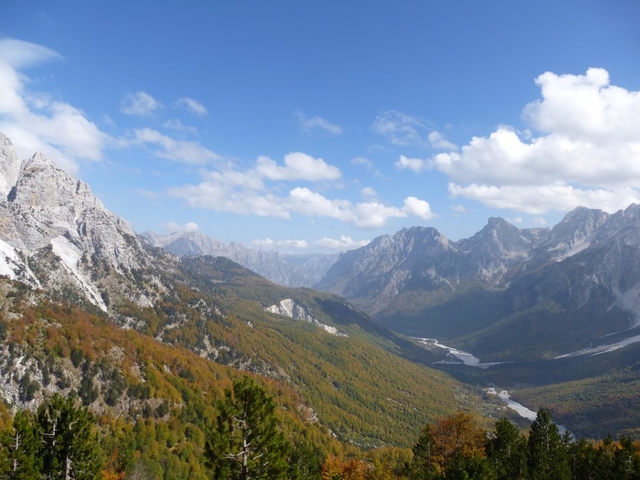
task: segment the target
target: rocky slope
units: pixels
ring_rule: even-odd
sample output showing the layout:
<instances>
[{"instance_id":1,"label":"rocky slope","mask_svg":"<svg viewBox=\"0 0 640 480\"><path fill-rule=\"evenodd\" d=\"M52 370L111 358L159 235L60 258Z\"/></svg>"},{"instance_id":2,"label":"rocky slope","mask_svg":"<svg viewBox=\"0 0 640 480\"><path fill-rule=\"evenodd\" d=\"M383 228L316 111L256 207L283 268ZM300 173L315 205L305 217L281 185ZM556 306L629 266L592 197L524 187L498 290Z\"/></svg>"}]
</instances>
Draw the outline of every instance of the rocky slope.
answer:
<instances>
[{"instance_id":1,"label":"rocky slope","mask_svg":"<svg viewBox=\"0 0 640 480\"><path fill-rule=\"evenodd\" d=\"M281 285L295 287L310 287L322 279L331 266L338 259L338 254L319 254L297 255L248 248L244 245L233 242L227 244L198 232L176 232L164 235L160 235L145 231L142 235L153 246L162 248L178 256L201 255L222 256L230 259L268 279Z\"/></svg>"}]
</instances>

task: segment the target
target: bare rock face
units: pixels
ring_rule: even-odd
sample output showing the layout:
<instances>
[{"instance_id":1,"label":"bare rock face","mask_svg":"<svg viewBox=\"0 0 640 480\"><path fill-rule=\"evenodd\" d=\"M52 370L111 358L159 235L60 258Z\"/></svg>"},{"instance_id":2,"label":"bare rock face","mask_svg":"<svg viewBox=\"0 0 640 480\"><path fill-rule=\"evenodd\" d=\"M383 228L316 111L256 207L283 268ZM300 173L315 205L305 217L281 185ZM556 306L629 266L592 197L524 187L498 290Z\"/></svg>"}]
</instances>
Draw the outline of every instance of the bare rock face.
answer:
<instances>
[{"instance_id":1,"label":"bare rock face","mask_svg":"<svg viewBox=\"0 0 640 480\"><path fill-rule=\"evenodd\" d=\"M108 310L107 301L109 288L115 285L115 276L130 276L133 270L146 268L148 259L136 234L125 221L109 212L93 194L89 186L58 167L42 153L36 153L30 159L20 162L9 139L0 133L0 274L37 286L61 287L70 285L78 293L103 310Z\"/></svg>"}]
</instances>

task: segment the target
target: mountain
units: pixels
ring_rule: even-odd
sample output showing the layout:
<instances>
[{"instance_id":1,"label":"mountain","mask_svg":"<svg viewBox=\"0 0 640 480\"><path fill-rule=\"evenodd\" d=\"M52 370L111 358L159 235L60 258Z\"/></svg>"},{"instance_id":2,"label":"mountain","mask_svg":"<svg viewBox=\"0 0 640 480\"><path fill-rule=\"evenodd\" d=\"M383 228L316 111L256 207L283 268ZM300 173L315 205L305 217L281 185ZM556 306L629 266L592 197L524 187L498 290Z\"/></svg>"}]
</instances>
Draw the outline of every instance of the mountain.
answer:
<instances>
[{"instance_id":1,"label":"mountain","mask_svg":"<svg viewBox=\"0 0 640 480\"><path fill-rule=\"evenodd\" d=\"M136 234L125 221L109 212L93 194L87 184L74 178L42 154L37 152L29 160L19 161L9 139L0 133L0 251L0 273L11 279L19 280L31 286L45 289L54 294L67 296L72 295L79 301L87 302L104 311L109 309L109 298L133 301L139 305L150 306L153 299L149 294L121 281L123 277L132 279L136 272L153 268L151 259L145 252Z\"/></svg>"},{"instance_id":2,"label":"mountain","mask_svg":"<svg viewBox=\"0 0 640 480\"><path fill-rule=\"evenodd\" d=\"M160 235L149 232L145 232L141 235L154 246L163 248L172 253L179 256L198 256L202 255L221 256L228 258L274 282L285 286L298 287L310 287L322 279L330 267L338 259L338 254L310 254L302 255L284 254L277 252L252 249L234 242L227 244L211 238L199 232L176 232L164 235Z\"/></svg>"},{"instance_id":3,"label":"mountain","mask_svg":"<svg viewBox=\"0 0 640 480\"><path fill-rule=\"evenodd\" d=\"M401 230L392 236L386 235L377 238L365 247L342 254L326 275L315 287L319 289L338 293L353 301L371 314L377 315L393 307L409 292L420 292L421 301L429 303L443 296L447 297L470 285L480 284L489 288L498 287L504 283L504 274L527 257L528 252L545 238L547 231L542 229L520 230L499 218L491 218L484 229L472 237L458 242L450 241L434 228L416 227Z\"/></svg>"},{"instance_id":4,"label":"mountain","mask_svg":"<svg viewBox=\"0 0 640 480\"><path fill-rule=\"evenodd\" d=\"M124 220L107 211L86 184L72 177L39 152L26 161L19 161L8 138L0 136L0 249L0 395L12 407L33 408L46 396L56 392L79 397L98 414L110 413L132 423L150 409L162 418L181 410L180 421L194 416L208 392L199 391L219 379L218 391L241 372L266 378L275 389L295 395L283 404L299 409L342 442L366 446L397 445L408 447L426 421L454 412L456 407L475 408L475 392L443 373L427 366L440 357L387 330L337 295L277 285L225 257L187 256L179 258L140 239ZM213 364L204 384L197 384L204 361Z\"/></svg>"},{"instance_id":5,"label":"mountain","mask_svg":"<svg viewBox=\"0 0 640 480\"><path fill-rule=\"evenodd\" d=\"M549 358L635 335L640 315L640 206L633 205L614 214L580 207L570 213L552 229L519 229L500 218L491 218L482 230L470 238L452 242L432 228L415 227L375 239L367 246L342 254L317 287L343 296L375 317L381 323L400 332L446 340L491 360Z\"/></svg>"}]
</instances>

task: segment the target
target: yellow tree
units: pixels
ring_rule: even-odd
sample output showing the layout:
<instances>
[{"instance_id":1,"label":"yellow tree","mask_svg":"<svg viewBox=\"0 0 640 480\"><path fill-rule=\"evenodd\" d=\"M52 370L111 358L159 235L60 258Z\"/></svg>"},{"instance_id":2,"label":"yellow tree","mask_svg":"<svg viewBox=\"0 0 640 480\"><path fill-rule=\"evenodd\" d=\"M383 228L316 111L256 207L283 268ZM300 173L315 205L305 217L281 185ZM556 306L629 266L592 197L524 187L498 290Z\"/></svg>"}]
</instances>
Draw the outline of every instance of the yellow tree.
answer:
<instances>
[{"instance_id":1,"label":"yellow tree","mask_svg":"<svg viewBox=\"0 0 640 480\"><path fill-rule=\"evenodd\" d=\"M442 475L453 460L480 458L486 457L484 448L485 440L484 430L477 426L469 414L460 412L454 415L437 420L435 424L425 426L413 450L414 454L414 472L420 478L430 478Z\"/></svg>"}]
</instances>

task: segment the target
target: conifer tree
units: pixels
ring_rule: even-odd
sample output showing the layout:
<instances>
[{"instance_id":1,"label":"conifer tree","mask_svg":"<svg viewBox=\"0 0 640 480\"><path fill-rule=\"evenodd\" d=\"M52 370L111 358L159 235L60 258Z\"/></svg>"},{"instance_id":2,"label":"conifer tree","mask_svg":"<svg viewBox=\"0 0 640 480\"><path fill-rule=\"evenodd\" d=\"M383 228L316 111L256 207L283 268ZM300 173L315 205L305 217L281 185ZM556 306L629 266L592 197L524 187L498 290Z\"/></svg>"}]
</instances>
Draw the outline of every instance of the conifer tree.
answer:
<instances>
[{"instance_id":1,"label":"conifer tree","mask_svg":"<svg viewBox=\"0 0 640 480\"><path fill-rule=\"evenodd\" d=\"M550 412L546 409L541 408L530 428L528 443L529 456L528 463L529 478L533 480L567 480L571 478L571 474L567 444L563 439L556 424L552 420Z\"/></svg>"},{"instance_id":2,"label":"conifer tree","mask_svg":"<svg viewBox=\"0 0 640 480\"><path fill-rule=\"evenodd\" d=\"M290 446L284 435L280 430L273 400L260 385L256 384L250 377L246 376L233 383L233 390L225 389L225 399L217 403L218 413L213 430L206 442L206 454L209 464L213 468L215 478L222 478L234 480L263 479L285 479L288 467L287 457Z\"/></svg>"},{"instance_id":3,"label":"conifer tree","mask_svg":"<svg viewBox=\"0 0 640 480\"><path fill-rule=\"evenodd\" d=\"M525 437L519 433L518 427L513 424L506 418L502 418L496 422L493 434L487 442L486 448L487 456L491 464L497 475L498 480L515 480L526 479L527 453L527 443Z\"/></svg>"},{"instance_id":4,"label":"conifer tree","mask_svg":"<svg viewBox=\"0 0 640 480\"><path fill-rule=\"evenodd\" d=\"M38 409L37 425L41 439L40 454L42 463L41 472L44 478L59 480L86 480L96 478L100 467L96 453L96 438L92 416L85 407L76 407L73 398L64 398L56 394Z\"/></svg>"},{"instance_id":5,"label":"conifer tree","mask_svg":"<svg viewBox=\"0 0 640 480\"><path fill-rule=\"evenodd\" d=\"M36 433L33 415L27 411L18 411L13 420L12 428L3 437L3 449L6 455L2 467L3 478L16 479L22 479L37 478L40 466L37 453L39 446L39 438Z\"/></svg>"}]
</instances>

